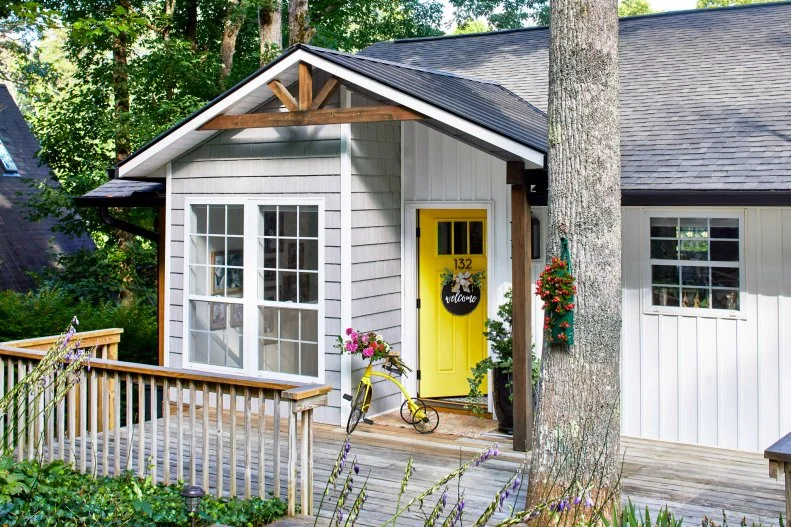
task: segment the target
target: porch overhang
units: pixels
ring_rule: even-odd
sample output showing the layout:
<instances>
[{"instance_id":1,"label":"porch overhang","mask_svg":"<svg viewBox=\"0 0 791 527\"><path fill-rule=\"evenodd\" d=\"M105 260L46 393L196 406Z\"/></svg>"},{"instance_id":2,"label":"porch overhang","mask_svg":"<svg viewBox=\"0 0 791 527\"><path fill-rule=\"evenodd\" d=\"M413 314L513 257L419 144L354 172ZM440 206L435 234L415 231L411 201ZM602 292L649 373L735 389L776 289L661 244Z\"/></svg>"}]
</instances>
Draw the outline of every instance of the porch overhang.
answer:
<instances>
[{"instance_id":1,"label":"porch overhang","mask_svg":"<svg viewBox=\"0 0 791 527\"><path fill-rule=\"evenodd\" d=\"M219 130L205 129L209 122L220 117L227 119L252 113L277 96L277 85L286 86L299 82L300 63L324 71L350 89L385 105L395 105L421 117L421 122L505 161L522 161L529 169L543 166L546 153L546 115L505 89L495 84L432 70L421 70L383 61L298 45L206 105L129 156L116 166L116 175L122 178L139 178L162 177L166 164L217 134Z\"/></svg>"}]
</instances>

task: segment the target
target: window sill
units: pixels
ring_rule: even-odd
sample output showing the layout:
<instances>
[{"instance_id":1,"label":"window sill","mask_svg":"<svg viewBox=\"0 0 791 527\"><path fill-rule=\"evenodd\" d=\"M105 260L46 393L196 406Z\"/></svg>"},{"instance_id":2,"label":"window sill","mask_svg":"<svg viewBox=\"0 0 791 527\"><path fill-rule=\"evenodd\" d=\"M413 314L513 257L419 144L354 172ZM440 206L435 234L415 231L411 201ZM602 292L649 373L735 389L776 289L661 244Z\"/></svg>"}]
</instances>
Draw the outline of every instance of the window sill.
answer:
<instances>
[{"instance_id":1,"label":"window sill","mask_svg":"<svg viewBox=\"0 0 791 527\"><path fill-rule=\"evenodd\" d=\"M643 309L643 315L656 315L718 319L741 320L747 320L748 318L746 313L742 311L720 310L697 308L680 308L655 306L651 306Z\"/></svg>"}]
</instances>

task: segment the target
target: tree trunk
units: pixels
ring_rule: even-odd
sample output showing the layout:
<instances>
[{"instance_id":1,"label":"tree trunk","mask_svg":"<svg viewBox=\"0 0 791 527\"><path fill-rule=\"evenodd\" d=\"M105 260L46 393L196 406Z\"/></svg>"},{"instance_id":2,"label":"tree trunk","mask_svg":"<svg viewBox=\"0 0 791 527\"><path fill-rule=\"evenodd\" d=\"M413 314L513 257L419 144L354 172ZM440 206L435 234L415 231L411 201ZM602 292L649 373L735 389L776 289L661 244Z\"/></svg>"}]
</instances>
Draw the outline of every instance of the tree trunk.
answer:
<instances>
[{"instance_id":1,"label":"tree trunk","mask_svg":"<svg viewBox=\"0 0 791 527\"><path fill-rule=\"evenodd\" d=\"M289 47L299 43L309 43L312 38L315 31L309 26L308 13L308 0L289 0Z\"/></svg>"},{"instance_id":2,"label":"tree trunk","mask_svg":"<svg viewBox=\"0 0 791 527\"><path fill-rule=\"evenodd\" d=\"M277 53L282 49L282 19L281 4L279 0L275 0L268 6L261 7L258 12L259 31L260 43L260 66L264 65L274 58Z\"/></svg>"},{"instance_id":3,"label":"tree trunk","mask_svg":"<svg viewBox=\"0 0 791 527\"><path fill-rule=\"evenodd\" d=\"M186 6L187 16L185 31L185 38L192 43L192 48L197 50L197 0L187 0Z\"/></svg>"},{"instance_id":4,"label":"tree trunk","mask_svg":"<svg viewBox=\"0 0 791 527\"><path fill-rule=\"evenodd\" d=\"M567 491L570 498L581 495L574 485L591 488L590 496L597 506L619 505L620 359L621 310L621 257L620 156L617 0L553 0L551 4L549 92L549 254L559 255L562 233L569 241L572 271L577 280L574 345L545 345L537 420L535 424L528 494L528 508ZM573 507L574 515L584 509Z\"/></svg>"},{"instance_id":5,"label":"tree trunk","mask_svg":"<svg viewBox=\"0 0 791 527\"><path fill-rule=\"evenodd\" d=\"M114 100L114 111L116 123L115 140L115 149L116 159L119 163L131 153L131 148L128 124L128 117L130 106L130 97L128 81L128 33L120 32L113 37L112 46L113 67L112 74L112 80ZM132 8L127 0L120 4L129 12Z\"/></svg>"},{"instance_id":6,"label":"tree trunk","mask_svg":"<svg viewBox=\"0 0 791 527\"><path fill-rule=\"evenodd\" d=\"M232 69L237 37L245 20L246 13L241 0L229 0L227 13L223 25L223 32L220 50L222 64L221 75L224 80L227 77Z\"/></svg>"},{"instance_id":7,"label":"tree trunk","mask_svg":"<svg viewBox=\"0 0 791 527\"><path fill-rule=\"evenodd\" d=\"M170 34L172 27L173 17L175 9L176 0L166 0L164 8L165 21L165 25L162 31L162 36L164 40L169 40Z\"/></svg>"}]
</instances>

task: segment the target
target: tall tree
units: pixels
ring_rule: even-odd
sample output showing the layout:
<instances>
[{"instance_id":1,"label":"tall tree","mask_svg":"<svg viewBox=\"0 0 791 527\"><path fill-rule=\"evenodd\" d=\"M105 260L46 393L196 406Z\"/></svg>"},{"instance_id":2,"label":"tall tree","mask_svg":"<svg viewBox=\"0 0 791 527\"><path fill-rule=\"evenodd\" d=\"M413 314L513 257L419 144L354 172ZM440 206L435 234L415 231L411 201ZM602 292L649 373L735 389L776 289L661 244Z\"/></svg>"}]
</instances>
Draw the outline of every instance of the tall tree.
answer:
<instances>
[{"instance_id":1,"label":"tall tree","mask_svg":"<svg viewBox=\"0 0 791 527\"><path fill-rule=\"evenodd\" d=\"M308 5L308 0L289 0L288 21L289 46L301 43L309 43L316 31L310 25Z\"/></svg>"},{"instance_id":2,"label":"tall tree","mask_svg":"<svg viewBox=\"0 0 791 527\"><path fill-rule=\"evenodd\" d=\"M552 0L549 60L549 217L548 228L549 254L560 255L561 237L568 240L571 268L577 281L573 344L546 344L543 353L539 404L534 433L528 495L528 506L560 491L590 488L592 498L601 505L609 499L619 505L619 370L621 319L621 256L620 158L617 0Z\"/></svg>"},{"instance_id":3,"label":"tall tree","mask_svg":"<svg viewBox=\"0 0 791 527\"><path fill-rule=\"evenodd\" d=\"M279 53L282 48L282 8L280 0L267 0L258 8L258 16L260 47L259 65L263 66L275 57Z\"/></svg>"},{"instance_id":4,"label":"tall tree","mask_svg":"<svg viewBox=\"0 0 791 527\"><path fill-rule=\"evenodd\" d=\"M239 33L245 21L247 6L244 0L228 0L226 15L223 24L223 31L220 49L220 53L222 65L221 74L224 79L230 74L233 64L234 55L236 51L236 44Z\"/></svg>"}]
</instances>

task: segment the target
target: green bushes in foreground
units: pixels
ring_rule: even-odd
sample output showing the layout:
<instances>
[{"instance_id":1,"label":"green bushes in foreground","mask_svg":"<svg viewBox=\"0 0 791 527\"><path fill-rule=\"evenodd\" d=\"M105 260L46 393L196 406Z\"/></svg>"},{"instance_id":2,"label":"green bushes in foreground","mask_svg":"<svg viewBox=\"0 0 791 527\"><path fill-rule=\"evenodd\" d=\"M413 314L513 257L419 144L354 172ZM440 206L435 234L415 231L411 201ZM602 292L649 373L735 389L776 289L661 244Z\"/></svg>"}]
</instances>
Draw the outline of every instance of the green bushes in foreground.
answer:
<instances>
[{"instance_id":1,"label":"green bushes in foreground","mask_svg":"<svg viewBox=\"0 0 791 527\"><path fill-rule=\"evenodd\" d=\"M0 462L0 525L9 527L24 526L96 526L106 527L113 526L146 527L154 525L164 527L188 526L190 522L178 485L155 485L149 480L142 480L130 473L114 478L92 476L78 473L65 463L57 462L42 466L32 462L18 463L4 457ZM263 500L256 498L247 500L214 498L207 495L201 502L199 514L200 525L219 523L231 526L246 526L255 527L265 525L285 515L287 503L278 498Z\"/></svg>"},{"instance_id":2,"label":"green bushes in foreground","mask_svg":"<svg viewBox=\"0 0 791 527\"><path fill-rule=\"evenodd\" d=\"M109 301L97 304L82 300L62 290L45 288L35 292L21 293L10 291L0 291L0 342L59 334L69 323L74 315L81 321L77 331L85 331L118 327L124 329L119 348L119 360L155 364L157 360L157 329L156 306L144 299L121 303Z\"/></svg>"}]
</instances>

